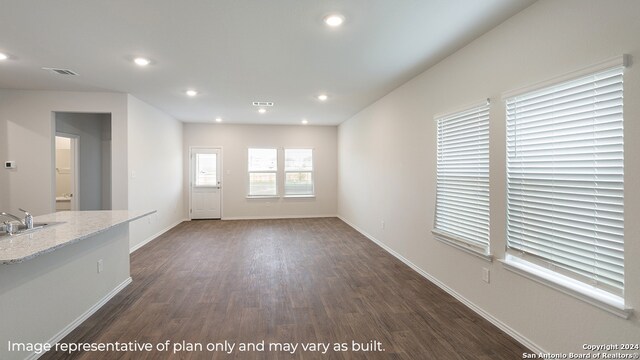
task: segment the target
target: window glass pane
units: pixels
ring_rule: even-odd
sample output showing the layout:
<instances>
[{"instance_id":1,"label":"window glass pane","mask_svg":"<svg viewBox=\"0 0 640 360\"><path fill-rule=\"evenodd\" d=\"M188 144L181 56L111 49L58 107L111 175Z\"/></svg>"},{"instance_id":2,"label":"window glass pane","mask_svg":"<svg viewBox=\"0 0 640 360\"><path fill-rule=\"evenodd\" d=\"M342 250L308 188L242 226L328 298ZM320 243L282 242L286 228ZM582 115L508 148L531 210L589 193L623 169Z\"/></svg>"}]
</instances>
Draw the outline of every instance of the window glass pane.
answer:
<instances>
[{"instance_id":1,"label":"window glass pane","mask_svg":"<svg viewBox=\"0 0 640 360\"><path fill-rule=\"evenodd\" d=\"M277 149L249 149L248 156L248 171L277 171Z\"/></svg>"},{"instance_id":2,"label":"window glass pane","mask_svg":"<svg viewBox=\"0 0 640 360\"><path fill-rule=\"evenodd\" d=\"M290 195L312 195L314 191L313 186L313 177L311 172L287 172L285 179L285 194Z\"/></svg>"},{"instance_id":3,"label":"window glass pane","mask_svg":"<svg viewBox=\"0 0 640 360\"><path fill-rule=\"evenodd\" d=\"M285 171L313 171L313 151L310 149L285 149Z\"/></svg>"},{"instance_id":4,"label":"window glass pane","mask_svg":"<svg viewBox=\"0 0 640 360\"><path fill-rule=\"evenodd\" d=\"M217 160L217 154L196 153L196 167L195 186L216 186L217 184L216 164Z\"/></svg>"},{"instance_id":5,"label":"window glass pane","mask_svg":"<svg viewBox=\"0 0 640 360\"><path fill-rule=\"evenodd\" d=\"M249 195L256 196L277 195L276 178L276 173L249 173Z\"/></svg>"}]
</instances>

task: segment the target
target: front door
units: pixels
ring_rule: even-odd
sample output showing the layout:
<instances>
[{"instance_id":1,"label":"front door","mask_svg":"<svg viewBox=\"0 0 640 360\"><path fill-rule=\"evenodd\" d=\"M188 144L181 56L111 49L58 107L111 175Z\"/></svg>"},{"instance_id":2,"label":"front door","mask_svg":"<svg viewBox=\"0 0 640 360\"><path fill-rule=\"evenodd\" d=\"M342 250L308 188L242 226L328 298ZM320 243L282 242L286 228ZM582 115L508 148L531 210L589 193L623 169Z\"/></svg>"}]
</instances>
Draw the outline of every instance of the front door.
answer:
<instances>
[{"instance_id":1,"label":"front door","mask_svg":"<svg viewBox=\"0 0 640 360\"><path fill-rule=\"evenodd\" d=\"M191 206L190 219L221 219L221 168L220 149L216 148L193 148L191 151L191 183L190 187L191 201Z\"/></svg>"}]
</instances>

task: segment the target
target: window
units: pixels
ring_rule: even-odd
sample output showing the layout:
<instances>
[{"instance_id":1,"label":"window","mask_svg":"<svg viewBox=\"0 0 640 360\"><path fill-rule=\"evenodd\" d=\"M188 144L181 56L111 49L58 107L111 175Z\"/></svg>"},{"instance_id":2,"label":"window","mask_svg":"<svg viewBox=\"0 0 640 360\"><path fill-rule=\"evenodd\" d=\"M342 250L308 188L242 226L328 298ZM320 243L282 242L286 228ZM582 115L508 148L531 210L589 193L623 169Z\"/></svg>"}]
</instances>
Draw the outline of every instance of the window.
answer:
<instances>
[{"instance_id":1,"label":"window","mask_svg":"<svg viewBox=\"0 0 640 360\"><path fill-rule=\"evenodd\" d=\"M283 185L278 179L284 169L284 195L287 197L303 197L314 196L314 178L313 149L284 149L284 168L278 166L278 150L274 148L250 148L248 151L248 197L269 197L278 196L278 188Z\"/></svg>"},{"instance_id":2,"label":"window","mask_svg":"<svg viewBox=\"0 0 640 360\"><path fill-rule=\"evenodd\" d=\"M477 254L488 256L489 252L489 102L467 110L436 118L437 122L437 178L436 207L433 233L437 239L472 251Z\"/></svg>"},{"instance_id":3,"label":"window","mask_svg":"<svg viewBox=\"0 0 640 360\"><path fill-rule=\"evenodd\" d=\"M213 153L195 153L196 159L196 167L195 186L197 187L218 186L216 170L217 160L217 154Z\"/></svg>"},{"instance_id":4,"label":"window","mask_svg":"<svg viewBox=\"0 0 640 360\"><path fill-rule=\"evenodd\" d=\"M285 161L285 196L309 196L314 195L313 162L313 149L284 149Z\"/></svg>"},{"instance_id":5,"label":"window","mask_svg":"<svg viewBox=\"0 0 640 360\"><path fill-rule=\"evenodd\" d=\"M590 285L595 297L602 291L622 297L624 287L623 216L623 67L616 67L538 90L506 98L507 136L507 238L508 254L518 263L530 263L532 269L542 269L548 273L557 274L557 278Z\"/></svg>"},{"instance_id":6,"label":"window","mask_svg":"<svg viewBox=\"0 0 640 360\"><path fill-rule=\"evenodd\" d=\"M248 196L277 196L277 171L278 167L277 154L277 149L268 149L250 148L248 151L248 165L249 185Z\"/></svg>"}]
</instances>

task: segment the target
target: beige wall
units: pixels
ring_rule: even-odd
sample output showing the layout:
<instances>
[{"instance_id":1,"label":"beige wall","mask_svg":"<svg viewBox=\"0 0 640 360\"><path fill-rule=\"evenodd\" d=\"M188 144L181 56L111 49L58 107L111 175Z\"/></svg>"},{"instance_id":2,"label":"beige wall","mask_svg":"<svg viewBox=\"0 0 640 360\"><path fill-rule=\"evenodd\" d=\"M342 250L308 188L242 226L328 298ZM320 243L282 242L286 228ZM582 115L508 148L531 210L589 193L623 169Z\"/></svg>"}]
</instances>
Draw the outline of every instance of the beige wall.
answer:
<instances>
[{"instance_id":1,"label":"beige wall","mask_svg":"<svg viewBox=\"0 0 640 360\"><path fill-rule=\"evenodd\" d=\"M637 343L640 338L640 322L637 315L625 320L591 305L505 270L498 260L490 263L435 240L431 233L434 212L436 181L436 129L433 116L490 97L492 101L490 137L491 171L491 250L497 259L503 258L505 246L505 120L502 93L574 71L624 53L632 55L635 63L640 57L640 1L554 1L538 2L370 106L339 127L339 179L338 212L340 216L406 259L482 313L534 348L554 352L581 352L583 344ZM640 151L640 70L637 63L625 71L625 241L626 303L640 312L640 221L640 192L634 191L640 183L640 163L636 158ZM482 268L491 269L491 284L482 282Z\"/></svg>"},{"instance_id":2,"label":"beige wall","mask_svg":"<svg viewBox=\"0 0 640 360\"><path fill-rule=\"evenodd\" d=\"M337 174L337 127L303 126L270 126L248 125L196 124L184 123L184 166L185 198L188 204L189 194L189 163L188 159L190 147L222 147L223 166L222 189L223 202L222 211L223 219L252 218L335 216L336 212ZM249 147L301 148L305 147L314 148L315 186L316 194L315 198L247 199L247 152Z\"/></svg>"},{"instance_id":3,"label":"beige wall","mask_svg":"<svg viewBox=\"0 0 640 360\"><path fill-rule=\"evenodd\" d=\"M55 211L53 179L55 175L54 162L55 152L54 137L55 121L53 112L112 113L112 159L113 163L112 184L112 209L126 209L128 200L127 185L127 128L126 95L115 93L48 91L0 90L0 161L15 160L18 168L10 171L0 167L0 211L18 213L18 207L28 209L35 215L50 213Z\"/></svg>"},{"instance_id":4,"label":"beige wall","mask_svg":"<svg viewBox=\"0 0 640 360\"><path fill-rule=\"evenodd\" d=\"M55 153L56 175L55 173L56 183L56 191L55 193L56 197L60 197L64 195L72 192L71 185L71 177L72 173L69 171L64 171L67 169L71 170L71 163L70 159L71 155L71 149L56 148Z\"/></svg>"},{"instance_id":5,"label":"beige wall","mask_svg":"<svg viewBox=\"0 0 640 360\"><path fill-rule=\"evenodd\" d=\"M136 249L161 233L181 222L186 216L183 197L183 159L182 154L183 124L170 116L128 94L127 99L128 125L128 150L129 178L128 183L129 193L128 206L129 210L156 210L156 213L141 220L130 224L130 241L131 249Z\"/></svg>"},{"instance_id":6,"label":"beige wall","mask_svg":"<svg viewBox=\"0 0 640 360\"><path fill-rule=\"evenodd\" d=\"M174 225L185 217L182 178L182 123L130 95L114 93L0 90L0 161L15 160L18 166L15 170L0 169L0 210L19 214L18 207L29 209L35 216L55 211L53 179L55 175L54 162L55 154L54 137L55 125L54 112L111 113L111 151L108 163L112 170L111 197L113 209L158 210L156 215L132 224L130 231L131 247L135 248L159 233ZM101 190L97 189L93 195L101 195ZM137 174L134 179L129 169Z\"/></svg>"}]
</instances>

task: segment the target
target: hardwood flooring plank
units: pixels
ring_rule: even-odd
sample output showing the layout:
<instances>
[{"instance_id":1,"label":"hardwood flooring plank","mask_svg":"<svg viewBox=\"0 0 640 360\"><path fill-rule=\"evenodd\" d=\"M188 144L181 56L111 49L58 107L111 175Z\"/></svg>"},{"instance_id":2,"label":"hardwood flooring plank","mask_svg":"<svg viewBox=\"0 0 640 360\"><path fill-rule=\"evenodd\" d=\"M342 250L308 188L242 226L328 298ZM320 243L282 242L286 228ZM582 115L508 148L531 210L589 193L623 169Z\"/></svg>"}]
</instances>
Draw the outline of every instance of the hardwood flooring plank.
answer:
<instances>
[{"instance_id":1,"label":"hardwood flooring plank","mask_svg":"<svg viewBox=\"0 0 640 360\"><path fill-rule=\"evenodd\" d=\"M61 342L158 342L222 343L226 341L237 344L231 355L224 351L162 352L63 353L49 352L40 359L269 359L339 359L517 359L527 349L337 218L312 219L205 221L184 222L131 255L132 283ZM297 349L293 354L286 351L268 351L268 343L330 343L330 349L324 354ZM383 342L384 351L334 351L333 343L346 343L350 350L354 341L360 346L369 346L371 340ZM263 341L267 347L264 352L238 352L237 343L258 343Z\"/></svg>"}]
</instances>

